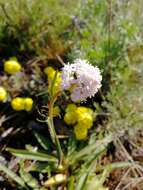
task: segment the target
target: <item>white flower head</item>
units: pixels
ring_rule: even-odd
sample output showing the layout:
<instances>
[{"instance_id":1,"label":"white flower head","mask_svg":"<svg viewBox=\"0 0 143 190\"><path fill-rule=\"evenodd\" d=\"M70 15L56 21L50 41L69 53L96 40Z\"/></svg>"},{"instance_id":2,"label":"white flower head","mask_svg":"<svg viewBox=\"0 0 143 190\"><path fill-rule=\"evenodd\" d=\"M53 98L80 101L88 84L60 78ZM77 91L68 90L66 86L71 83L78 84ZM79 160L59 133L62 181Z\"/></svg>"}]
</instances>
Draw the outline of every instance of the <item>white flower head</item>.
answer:
<instances>
[{"instance_id":1,"label":"white flower head","mask_svg":"<svg viewBox=\"0 0 143 190\"><path fill-rule=\"evenodd\" d=\"M79 59L76 59L73 64L68 64L63 67L61 76L62 80L61 87L63 90L67 90L72 89L71 92L71 98L73 102L84 100L88 97L91 97L95 95L98 91L101 86L101 82L102 78L100 71L98 67L95 67L88 63L88 61Z\"/></svg>"}]
</instances>

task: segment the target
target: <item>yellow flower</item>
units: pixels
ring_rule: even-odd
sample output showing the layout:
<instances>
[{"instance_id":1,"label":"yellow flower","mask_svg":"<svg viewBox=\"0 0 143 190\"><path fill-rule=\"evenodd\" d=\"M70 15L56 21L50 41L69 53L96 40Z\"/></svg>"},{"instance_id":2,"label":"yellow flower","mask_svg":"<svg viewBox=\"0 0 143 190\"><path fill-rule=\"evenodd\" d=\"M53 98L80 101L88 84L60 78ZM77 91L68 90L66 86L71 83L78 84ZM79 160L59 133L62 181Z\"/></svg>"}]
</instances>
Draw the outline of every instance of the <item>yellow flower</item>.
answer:
<instances>
[{"instance_id":1,"label":"yellow flower","mask_svg":"<svg viewBox=\"0 0 143 190\"><path fill-rule=\"evenodd\" d=\"M7 94L6 90L2 87L0 87L0 101L2 101L6 100L7 96Z\"/></svg>"},{"instance_id":2,"label":"yellow flower","mask_svg":"<svg viewBox=\"0 0 143 190\"><path fill-rule=\"evenodd\" d=\"M93 110L89 108L81 106L79 108L78 106L76 113L77 111L78 117L78 118L82 117L82 115L86 113L87 114L91 115L93 118Z\"/></svg>"},{"instance_id":3,"label":"yellow flower","mask_svg":"<svg viewBox=\"0 0 143 190\"><path fill-rule=\"evenodd\" d=\"M53 80L54 77L56 72L52 67L47 67L44 69L44 73L47 75L48 79L49 80Z\"/></svg>"},{"instance_id":4,"label":"yellow flower","mask_svg":"<svg viewBox=\"0 0 143 190\"><path fill-rule=\"evenodd\" d=\"M64 117L64 122L65 120L66 124L71 125L75 124L77 121L77 117L75 113L76 112L69 112L71 113L66 113Z\"/></svg>"},{"instance_id":5,"label":"yellow flower","mask_svg":"<svg viewBox=\"0 0 143 190\"><path fill-rule=\"evenodd\" d=\"M27 111L31 111L33 106L33 102L32 98L24 98L24 109Z\"/></svg>"},{"instance_id":6,"label":"yellow flower","mask_svg":"<svg viewBox=\"0 0 143 190\"><path fill-rule=\"evenodd\" d=\"M82 117L78 118L78 123L79 123L88 129L90 129L92 127L93 123L93 119L91 115L85 113L85 114L82 115Z\"/></svg>"},{"instance_id":7,"label":"yellow flower","mask_svg":"<svg viewBox=\"0 0 143 190\"><path fill-rule=\"evenodd\" d=\"M53 109L53 116L56 117L60 115L60 110L59 106L55 106Z\"/></svg>"},{"instance_id":8,"label":"yellow flower","mask_svg":"<svg viewBox=\"0 0 143 190\"><path fill-rule=\"evenodd\" d=\"M92 127L93 123L93 110L92 109L81 106L77 108L76 112L78 120L78 124L79 123L88 129L90 129Z\"/></svg>"},{"instance_id":9,"label":"yellow flower","mask_svg":"<svg viewBox=\"0 0 143 190\"><path fill-rule=\"evenodd\" d=\"M77 107L75 104L68 104L68 105L65 111L68 112L72 112L76 111Z\"/></svg>"},{"instance_id":10,"label":"yellow flower","mask_svg":"<svg viewBox=\"0 0 143 190\"><path fill-rule=\"evenodd\" d=\"M19 72L21 70L21 66L19 62L15 60L9 60L5 62L4 65L4 71L8 73L9 74L13 74Z\"/></svg>"},{"instance_id":11,"label":"yellow flower","mask_svg":"<svg viewBox=\"0 0 143 190\"><path fill-rule=\"evenodd\" d=\"M74 126L74 132L77 140L82 140L86 139L88 132L87 128L82 125L79 123L78 124Z\"/></svg>"},{"instance_id":12,"label":"yellow flower","mask_svg":"<svg viewBox=\"0 0 143 190\"><path fill-rule=\"evenodd\" d=\"M25 106L24 98L18 97L14 98L11 102L11 105L14 110L19 111L24 110Z\"/></svg>"},{"instance_id":13,"label":"yellow flower","mask_svg":"<svg viewBox=\"0 0 143 190\"><path fill-rule=\"evenodd\" d=\"M52 83L52 81L49 81L48 91L51 92L51 88L53 92L53 95L60 91L61 91L61 78L59 74L57 74L57 76L54 82L54 85ZM53 86L52 88L52 84Z\"/></svg>"},{"instance_id":14,"label":"yellow flower","mask_svg":"<svg viewBox=\"0 0 143 190\"><path fill-rule=\"evenodd\" d=\"M61 90L61 80L62 80L60 76L60 72L57 72L57 74L54 82L54 86L52 88L53 83L52 85L56 72L56 70L55 70L51 67L47 67L44 69L44 73L47 75L49 84L48 87L48 91L51 92L51 88L53 90L53 94L55 94Z\"/></svg>"},{"instance_id":15,"label":"yellow flower","mask_svg":"<svg viewBox=\"0 0 143 190\"><path fill-rule=\"evenodd\" d=\"M75 104L69 104L66 109L66 113L64 117L64 121L69 125L72 125L76 123L77 121L77 117L76 110L77 108Z\"/></svg>"}]
</instances>

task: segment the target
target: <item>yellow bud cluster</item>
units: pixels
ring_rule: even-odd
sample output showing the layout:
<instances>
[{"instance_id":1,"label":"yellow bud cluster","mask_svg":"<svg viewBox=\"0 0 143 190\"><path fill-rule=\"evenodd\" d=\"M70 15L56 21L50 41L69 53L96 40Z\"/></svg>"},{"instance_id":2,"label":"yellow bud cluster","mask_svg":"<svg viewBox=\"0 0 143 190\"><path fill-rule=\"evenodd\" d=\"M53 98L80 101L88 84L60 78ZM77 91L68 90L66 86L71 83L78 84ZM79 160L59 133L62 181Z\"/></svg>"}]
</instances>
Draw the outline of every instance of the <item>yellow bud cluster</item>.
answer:
<instances>
[{"instance_id":1,"label":"yellow bud cluster","mask_svg":"<svg viewBox=\"0 0 143 190\"><path fill-rule=\"evenodd\" d=\"M56 117L60 115L60 110L59 106L55 106L53 109L53 117Z\"/></svg>"},{"instance_id":2,"label":"yellow bud cluster","mask_svg":"<svg viewBox=\"0 0 143 190\"><path fill-rule=\"evenodd\" d=\"M77 113L76 115L77 106L74 104L69 104L66 109L66 113L64 117L64 121L69 125L74 125L77 121Z\"/></svg>"},{"instance_id":3,"label":"yellow bud cluster","mask_svg":"<svg viewBox=\"0 0 143 190\"><path fill-rule=\"evenodd\" d=\"M9 60L5 62L4 65L4 71L8 73L9 74L14 74L20 71L21 70L21 66L19 62L16 60Z\"/></svg>"},{"instance_id":4,"label":"yellow bud cluster","mask_svg":"<svg viewBox=\"0 0 143 190\"><path fill-rule=\"evenodd\" d=\"M60 88L61 84L61 81L60 72L57 72L56 74L56 70L55 70L51 67L46 67L44 70L44 72L47 76L49 84L48 87L48 91L51 92L51 88L54 95L55 94L61 90L61 86ZM54 85L53 83L54 77L55 78Z\"/></svg>"},{"instance_id":5,"label":"yellow bud cluster","mask_svg":"<svg viewBox=\"0 0 143 190\"><path fill-rule=\"evenodd\" d=\"M2 87L0 87L0 103L2 100L2 102L6 100L7 96L7 94L6 90Z\"/></svg>"},{"instance_id":6,"label":"yellow bud cluster","mask_svg":"<svg viewBox=\"0 0 143 190\"><path fill-rule=\"evenodd\" d=\"M28 98L27 96L27 98L17 97L13 99L12 98L11 104L12 108L17 111L23 111L21 110L31 111L33 107L33 102L32 98Z\"/></svg>"},{"instance_id":7,"label":"yellow bud cluster","mask_svg":"<svg viewBox=\"0 0 143 190\"><path fill-rule=\"evenodd\" d=\"M74 127L74 132L77 140L82 140L86 139L86 138L88 134L88 128L87 130L86 126L82 125L81 123L77 123Z\"/></svg>"},{"instance_id":8,"label":"yellow bud cluster","mask_svg":"<svg viewBox=\"0 0 143 190\"><path fill-rule=\"evenodd\" d=\"M69 125L74 125L74 131L75 135L78 140L82 140L86 138L88 133L88 129L90 129L92 127L94 118L93 110L89 108L85 107L82 106L78 107L74 104L69 104L66 109L66 112L64 117L64 121Z\"/></svg>"}]
</instances>

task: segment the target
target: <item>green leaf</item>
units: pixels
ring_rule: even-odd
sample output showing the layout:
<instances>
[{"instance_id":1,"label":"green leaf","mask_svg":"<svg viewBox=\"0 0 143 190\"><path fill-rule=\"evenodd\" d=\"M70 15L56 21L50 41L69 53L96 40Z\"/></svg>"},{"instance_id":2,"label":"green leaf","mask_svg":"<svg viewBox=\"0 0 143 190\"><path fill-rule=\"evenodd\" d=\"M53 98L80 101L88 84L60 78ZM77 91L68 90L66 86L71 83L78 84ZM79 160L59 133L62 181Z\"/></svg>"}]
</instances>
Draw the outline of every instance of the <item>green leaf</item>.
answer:
<instances>
[{"instance_id":1,"label":"green leaf","mask_svg":"<svg viewBox=\"0 0 143 190\"><path fill-rule=\"evenodd\" d=\"M20 168L19 172L21 177L29 187L30 187L34 190L39 190L39 184L37 180L29 173L27 173L24 169L24 165L23 161L21 162L20 163Z\"/></svg>"},{"instance_id":2,"label":"green leaf","mask_svg":"<svg viewBox=\"0 0 143 190\"><path fill-rule=\"evenodd\" d=\"M122 168L124 168L134 166L134 164L130 162L116 162L114 163L109 164L105 166L104 165L104 170L105 168L110 172L115 169Z\"/></svg>"},{"instance_id":3,"label":"green leaf","mask_svg":"<svg viewBox=\"0 0 143 190\"><path fill-rule=\"evenodd\" d=\"M67 152L67 156L73 155L72 154L75 152L76 148L77 143L76 145L77 142L75 138L71 137L72 138L69 138L67 149L68 149Z\"/></svg>"},{"instance_id":4,"label":"green leaf","mask_svg":"<svg viewBox=\"0 0 143 190\"><path fill-rule=\"evenodd\" d=\"M0 164L0 171L2 171L6 173L11 179L12 177L12 181L13 180L21 186L26 188L26 186L23 180L21 179L23 178L21 178L15 173L8 168L4 165Z\"/></svg>"},{"instance_id":5,"label":"green leaf","mask_svg":"<svg viewBox=\"0 0 143 190\"><path fill-rule=\"evenodd\" d=\"M10 152L14 155L23 159L28 159L42 161L53 162L57 162L57 159L53 156L43 153L37 152L30 152L26 150L16 149L10 148L5 149Z\"/></svg>"},{"instance_id":6,"label":"green leaf","mask_svg":"<svg viewBox=\"0 0 143 190\"><path fill-rule=\"evenodd\" d=\"M85 186L88 176L88 172L86 172L82 174L79 179L76 185L76 186L75 190L83 190L83 189Z\"/></svg>"},{"instance_id":7,"label":"green leaf","mask_svg":"<svg viewBox=\"0 0 143 190\"><path fill-rule=\"evenodd\" d=\"M75 190L75 185L74 180L75 182L75 177L74 176L70 176L68 186L68 190Z\"/></svg>"},{"instance_id":8,"label":"green leaf","mask_svg":"<svg viewBox=\"0 0 143 190\"><path fill-rule=\"evenodd\" d=\"M41 162L37 162L31 167L30 171L34 171L42 173L47 173L51 171L51 169L54 169L54 166L48 163Z\"/></svg>"},{"instance_id":9,"label":"green leaf","mask_svg":"<svg viewBox=\"0 0 143 190\"><path fill-rule=\"evenodd\" d=\"M35 137L39 143L45 150L49 150L49 146L50 146L47 139L42 135L38 133L35 131L33 132Z\"/></svg>"},{"instance_id":10,"label":"green leaf","mask_svg":"<svg viewBox=\"0 0 143 190\"><path fill-rule=\"evenodd\" d=\"M110 142L112 142L113 138L113 136L112 135L108 135L108 136L104 138L104 139L91 144L92 145L88 145L80 151L75 153L76 154L74 154L69 158L72 164L76 161L81 159L83 160L86 156L90 156L91 154L92 158L94 155L94 157L98 155L104 151L104 149L105 151L107 147Z\"/></svg>"}]
</instances>

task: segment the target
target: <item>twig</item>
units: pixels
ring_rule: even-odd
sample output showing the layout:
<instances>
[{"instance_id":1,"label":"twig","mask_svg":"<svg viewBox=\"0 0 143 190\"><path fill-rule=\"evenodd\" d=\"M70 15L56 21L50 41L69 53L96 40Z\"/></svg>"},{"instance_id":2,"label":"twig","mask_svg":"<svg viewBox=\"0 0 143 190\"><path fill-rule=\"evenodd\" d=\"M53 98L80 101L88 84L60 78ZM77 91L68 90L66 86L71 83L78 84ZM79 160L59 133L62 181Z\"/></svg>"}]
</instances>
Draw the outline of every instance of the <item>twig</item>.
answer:
<instances>
[{"instance_id":1,"label":"twig","mask_svg":"<svg viewBox=\"0 0 143 190\"><path fill-rule=\"evenodd\" d=\"M59 62L64 66L65 64L61 57L60 56L56 54L56 56Z\"/></svg>"},{"instance_id":2,"label":"twig","mask_svg":"<svg viewBox=\"0 0 143 190\"><path fill-rule=\"evenodd\" d=\"M129 154L121 142L119 138L117 140L119 144L127 159L133 163L135 167L136 171L134 170L132 170L136 177L137 177L139 173L140 176L143 176L143 175L138 168L137 168L135 163L133 159ZM137 170L138 174L136 172Z\"/></svg>"},{"instance_id":3,"label":"twig","mask_svg":"<svg viewBox=\"0 0 143 190\"><path fill-rule=\"evenodd\" d=\"M115 190L119 190L119 188L122 184L122 181L126 178L129 173L131 169L130 167L125 173L116 187Z\"/></svg>"}]
</instances>

